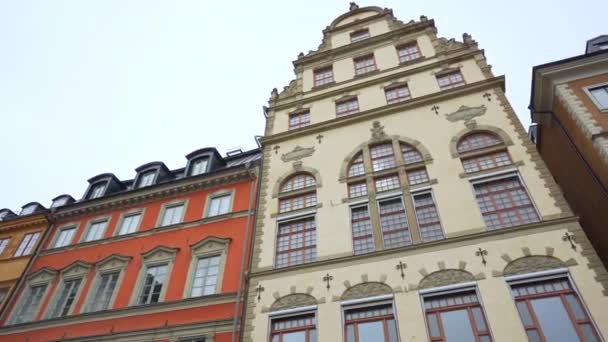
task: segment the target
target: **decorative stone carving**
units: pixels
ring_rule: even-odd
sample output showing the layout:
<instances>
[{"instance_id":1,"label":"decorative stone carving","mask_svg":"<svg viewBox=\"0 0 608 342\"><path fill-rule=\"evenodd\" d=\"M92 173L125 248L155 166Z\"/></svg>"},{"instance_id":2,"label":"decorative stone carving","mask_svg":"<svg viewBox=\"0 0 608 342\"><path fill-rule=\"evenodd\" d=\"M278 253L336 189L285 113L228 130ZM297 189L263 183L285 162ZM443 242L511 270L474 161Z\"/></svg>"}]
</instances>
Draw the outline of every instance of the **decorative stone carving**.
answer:
<instances>
[{"instance_id":1,"label":"decorative stone carving","mask_svg":"<svg viewBox=\"0 0 608 342\"><path fill-rule=\"evenodd\" d=\"M289 84L289 85L284 87L280 94L278 94L278 99L281 99L289 97L294 95L302 91L301 87L299 86L299 82L296 81L298 80L292 80Z\"/></svg>"},{"instance_id":2,"label":"decorative stone carving","mask_svg":"<svg viewBox=\"0 0 608 342\"><path fill-rule=\"evenodd\" d=\"M392 294L393 292L391 287L385 284L377 282L366 282L354 286L347 289L341 296L341 300L346 300L355 299L388 294Z\"/></svg>"},{"instance_id":3,"label":"decorative stone carving","mask_svg":"<svg viewBox=\"0 0 608 342\"><path fill-rule=\"evenodd\" d=\"M428 275L421 280L419 284L419 288L422 289L461 283L475 280L475 277L471 273L461 270L452 269L443 270L434 272Z\"/></svg>"},{"instance_id":4,"label":"decorative stone carving","mask_svg":"<svg viewBox=\"0 0 608 342\"><path fill-rule=\"evenodd\" d=\"M275 301L271 306L270 311L284 310L289 309L306 306L314 305L318 304L317 303L316 299L312 296L308 294L299 293L295 293L280 298Z\"/></svg>"},{"instance_id":5,"label":"decorative stone carving","mask_svg":"<svg viewBox=\"0 0 608 342\"><path fill-rule=\"evenodd\" d=\"M360 8L359 7L355 2L350 2L349 9L349 11L352 11Z\"/></svg>"},{"instance_id":6,"label":"decorative stone carving","mask_svg":"<svg viewBox=\"0 0 608 342\"><path fill-rule=\"evenodd\" d=\"M384 139L388 136L387 135L384 131L384 126L381 125L379 121L374 121L372 127L371 131L372 133L372 140L379 140Z\"/></svg>"},{"instance_id":7,"label":"decorative stone carving","mask_svg":"<svg viewBox=\"0 0 608 342\"><path fill-rule=\"evenodd\" d=\"M456 122L462 120L466 121L464 125L471 124L473 118L484 115L487 109L485 105L483 105L476 107L470 107L462 105L457 111L452 113L446 114L446 119L452 122Z\"/></svg>"},{"instance_id":8,"label":"decorative stone carving","mask_svg":"<svg viewBox=\"0 0 608 342\"><path fill-rule=\"evenodd\" d=\"M453 38L449 39L449 40L445 38L438 38L436 48L436 52L439 53L447 53L451 51L460 49L466 46L462 43L457 41Z\"/></svg>"},{"instance_id":9,"label":"decorative stone carving","mask_svg":"<svg viewBox=\"0 0 608 342\"><path fill-rule=\"evenodd\" d=\"M284 162L296 161L310 156L314 153L315 150L314 147L306 148L304 148L300 146L296 146L293 150L287 153L281 155L281 160Z\"/></svg>"},{"instance_id":10,"label":"decorative stone carving","mask_svg":"<svg viewBox=\"0 0 608 342\"><path fill-rule=\"evenodd\" d=\"M558 259L554 257L548 256L524 256L526 257L519 258L509 263L504 269L503 274L506 276L528 273L543 271L551 269L566 267L565 263Z\"/></svg>"},{"instance_id":11,"label":"decorative stone carving","mask_svg":"<svg viewBox=\"0 0 608 342\"><path fill-rule=\"evenodd\" d=\"M473 40L471 35L467 33L463 33L462 38L463 36L463 41L465 46L469 47L473 46L475 47L477 46L477 42L474 39Z\"/></svg>"}]
</instances>

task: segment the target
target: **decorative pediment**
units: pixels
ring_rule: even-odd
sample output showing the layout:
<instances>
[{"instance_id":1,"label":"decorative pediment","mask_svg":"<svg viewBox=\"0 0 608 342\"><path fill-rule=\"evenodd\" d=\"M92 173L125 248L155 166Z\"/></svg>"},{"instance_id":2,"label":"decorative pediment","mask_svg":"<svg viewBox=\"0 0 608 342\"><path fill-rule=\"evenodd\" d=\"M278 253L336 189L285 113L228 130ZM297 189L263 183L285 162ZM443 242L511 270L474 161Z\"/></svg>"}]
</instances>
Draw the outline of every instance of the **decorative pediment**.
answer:
<instances>
[{"instance_id":1,"label":"decorative pediment","mask_svg":"<svg viewBox=\"0 0 608 342\"><path fill-rule=\"evenodd\" d=\"M428 275L421 280L419 284L418 288L422 289L442 286L461 283L465 282L474 281L475 277L470 273L466 271L455 269L447 269L434 272Z\"/></svg>"},{"instance_id":2,"label":"decorative pediment","mask_svg":"<svg viewBox=\"0 0 608 342\"><path fill-rule=\"evenodd\" d=\"M28 281L31 283L43 283L47 282L51 280L57 275L58 271L50 268L48 267L44 267L39 270L33 273L28 276Z\"/></svg>"},{"instance_id":3,"label":"decorative pediment","mask_svg":"<svg viewBox=\"0 0 608 342\"><path fill-rule=\"evenodd\" d=\"M161 260L170 259L174 257L179 250L179 248L176 248L160 245L142 254L143 259L148 260Z\"/></svg>"},{"instance_id":4,"label":"decorative pediment","mask_svg":"<svg viewBox=\"0 0 608 342\"><path fill-rule=\"evenodd\" d=\"M63 277L69 277L80 276L86 274L90 269L92 265L93 264L82 261L78 260L74 262L65 267L61 270L61 273Z\"/></svg>"},{"instance_id":5,"label":"decorative pediment","mask_svg":"<svg viewBox=\"0 0 608 342\"><path fill-rule=\"evenodd\" d=\"M464 119L466 125L470 121L475 117L484 115L487 110L486 106L482 105L477 107L469 107L462 105L457 111L445 115L447 119L451 122L456 122Z\"/></svg>"},{"instance_id":6,"label":"decorative pediment","mask_svg":"<svg viewBox=\"0 0 608 342\"><path fill-rule=\"evenodd\" d=\"M392 294L393 292L392 288L384 283L376 282L366 282L348 288L342 295L340 300L347 300L363 298L377 296L381 295Z\"/></svg>"},{"instance_id":7,"label":"decorative pediment","mask_svg":"<svg viewBox=\"0 0 608 342\"><path fill-rule=\"evenodd\" d=\"M132 258L133 257L117 254L112 254L97 262L96 266L98 270L105 270L121 268L125 267Z\"/></svg>"},{"instance_id":8,"label":"decorative pediment","mask_svg":"<svg viewBox=\"0 0 608 342\"><path fill-rule=\"evenodd\" d=\"M284 310L289 309L307 306L313 305L317 305L317 300L312 296L308 294L300 293L293 294L287 295L276 300L271 306L270 311Z\"/></svg>"},{"instance_id":9,"label":"decorative pediment","mask_svg":"<svg viewBox=\"0 0 608 342\"><path fill-rule=\"evenodd\" d=\"M218 251L223 251L228 246L231 241L231 238L222 238L213 236L209 236L195 243L190 246L192 250L198 254L203 253L208 253Z\"/></svg>"},{"instance_id":10,"label":"decorative pediment","mask_svg":"<svg viewBox=\"0 0 608 342\"><path fill-rule=\"evenodd\" d=\"M528 256L516 259L510 262L505 268L503 272L504 275L507 276L543 271L557 268L561 268L566 267L566 264L560 260L554 257L550 256L539 256Z\"/></svg>"},{"instance_id":11,"label":"decorative pediment","mask_svg":"<svg viewBox=\"0 0 608 342\"><path fill-rule=\"evenodd\" d=\"M296 161L310 156L314 153L315 149L314 147L306 148L304 148L300 146L296 146L293 150L287 153L281 155L281 160L284 162Z\"/></svg>"}]
</instances>

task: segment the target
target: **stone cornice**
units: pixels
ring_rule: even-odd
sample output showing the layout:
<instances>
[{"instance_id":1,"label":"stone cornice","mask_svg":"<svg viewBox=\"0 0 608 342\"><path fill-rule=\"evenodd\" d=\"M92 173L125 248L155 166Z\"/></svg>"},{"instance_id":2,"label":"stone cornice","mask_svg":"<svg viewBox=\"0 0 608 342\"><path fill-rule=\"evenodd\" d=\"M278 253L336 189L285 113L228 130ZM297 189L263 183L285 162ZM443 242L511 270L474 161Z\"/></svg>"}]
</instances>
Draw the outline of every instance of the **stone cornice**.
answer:
<instances>
[{"instance_id":1,"label":"stone cornice","mask_svg":"<svg viewBox=\"0 0 608 342\"><path fill-rule=\"evenodd\" d=\"M264 146L295 138L327 131L334 128L359 122L372 120L374 118L422 106L436 103L454 98L463 96L486 89L493 88L499 85L504 91L505 80L504 76L500 76L473 83L457 88L442 91L416 98L406 101L375 108L352 115L336 118L315 124L293 131L287 131L264 137L259 142Z\"/></svg>"},{"instance_id":2,"label":"stone cornice","mask_svg":"<svg viewBox=\"0 0 608 342\"><path fill-rule=\"evenodd\" d=\"M338 96L344 93L351 92L354 90L387 82L398 78L402 78L429 70L441 67L446 64L454 63L460 61L471 58L479 54L484 54L484 49L473 49L464 47L460 49L450 51L448 56L440 59L435 56L429 58L437 58L437 61L397 73L391 73L381 77L373 78L379 74L368 75L369 79L364 82L358 82L362 78L355 78L332 84L333 90L308 97L304 96L317 92L319 89L314 88L307 92L297 93L287 97L282 98L270 106L268 110L276 111L299 105L305 105L325 98ZM405 67L401 64L394 67L379 71L385 73ZM343 87L338 87L349 83L353 84ZM428 60L426 59L419 62Z\"/></svg>"},{"instance_id":3,"label":"stone cornice","mask_svg":"<svg viewBox=\"0 0 608 342\"><path fill-rule=\"evenodd\" d=\"M236 299L236 293L225 293L200 297L188 298L176 301L126 307L118 309L95 312L88 312L65 317L55 318L7 326L0 327L0 336L17 333L75 324L137 316L163 312L167 312L204 306L216 305L234 302Z\"/></svg>"},{"instance_id":4,"label":"stone cornice","mask_svg":"<svg viewBox=\"0 0 608 342\"><path fill-rule=\"evenodd\" d=\"M192 179L181 179L168 183L131 191L113 196L96 200L73 204L68 208L58 210L54 215L56 219L64 219L84 215L89 215L97 212L118 209L138 204L181 194L189 193L226 184L230 184L249 179L249 173L246 168L241 167L237 169L202 178L196 177Z\"/></svg>"},{"instance_id":5,"label":"stone cornice","mask_svg":"<svg viewBox=\"0 0 608 342\"><path fill-rule=\"evenodd\" d=\"M8 221L0 221L0 232L5 232L5 231L22 229L38 225L42 225L46 226L48 224L48 220L44 214L39 214L41 215L30 216L22 218L13 219Z\"/></svg>"},{"instance_id":6,"label":"stone cornice","mask_svg":"<svg viewBox=\"0 0 608 342\"><path fill-rule=\"evenodd\" d=\"M444 239L426 243L416 244L399 248L387 249L366 254L342 256L330 259L323 260L312 263L298 265L286 268L270 269L263 269L259 271L253 271L249 274L249 278L273 276L289 273L293 273L310 272L311 268L321 267L330 265L334 266L341 263L359 260L371 259L378 257L389 255L399 255L404 256L405 252L412 251L439 246L445 246L450 249L450 245L468 241L472 244L475 244L482 240L495 239L499 236L523 234L529 231L536 230L548 231L563 228L560 224L578 222L578 216L571 216L569 217L561 218L550 220L508 228L496 230L479 232Z\"/></svg>"}]
</instances>

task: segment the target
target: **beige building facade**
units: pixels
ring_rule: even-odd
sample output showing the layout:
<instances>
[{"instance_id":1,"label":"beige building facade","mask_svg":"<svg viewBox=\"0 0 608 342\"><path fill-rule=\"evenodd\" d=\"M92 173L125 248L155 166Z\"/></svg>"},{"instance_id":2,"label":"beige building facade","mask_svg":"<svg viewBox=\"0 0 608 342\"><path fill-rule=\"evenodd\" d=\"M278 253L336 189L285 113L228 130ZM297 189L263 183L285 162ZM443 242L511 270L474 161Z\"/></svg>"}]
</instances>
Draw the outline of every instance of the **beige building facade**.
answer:
<instances>
[{"instance_id":1,"label":"beige building facade","mask_svg":"<svg viewBox=\"0 0 608 342\"><path fill-rule=\"evenodd\" d=\"M482 51L470 35L464 33L462 41L438 37L434 21L424 17L404 23L395 18L391 10L352 4L348 12L335 19L323 32L325 37L317 50L299 56L294 62L295 79L281 91L273 90L269 103L263 147L262 175L243 336L245 341L391 341L526 341L554 341L557 333L583 341L601 341L608 333L608 275L504 94L504 76L494 76Z\"/></svg>"}]
</instances>

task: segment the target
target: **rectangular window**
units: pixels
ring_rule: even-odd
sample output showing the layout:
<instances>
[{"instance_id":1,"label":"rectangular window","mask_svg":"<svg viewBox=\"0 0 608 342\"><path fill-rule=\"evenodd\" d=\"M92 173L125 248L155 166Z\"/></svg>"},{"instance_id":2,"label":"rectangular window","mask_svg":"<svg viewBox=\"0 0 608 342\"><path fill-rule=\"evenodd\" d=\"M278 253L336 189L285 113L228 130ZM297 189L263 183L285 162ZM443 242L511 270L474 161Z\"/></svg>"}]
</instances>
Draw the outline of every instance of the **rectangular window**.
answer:
<instances>
[{"instance_id":1,"label":"rectangular window","mask_svg":"<svg viewBox=\"0 0 608 342\"><path fill-rule=\"evenodd\" d=\"M63 317L68 315L71 307L75 300L82 279L73 279L64 281L62 286L58 293L54 306L49 316L51 318L59 317Z\"/></svg>"},{"instance_id":2,"label":"rectangular window","mask_svg":"<svg viewBox=\"0 0 608 342\"><path fill-rule=\"evenodd\" d=\"M208 158L201 158L193 161L192 163L190 175L193 176L205 173L207 169L208 165Z\"/></svg>"},{"instance_id":3,"label":"rectangular window","mask_svg":"<svg viewBox=\"0 0 608 342\"><path fill-rule=\"evenodd\" d=\"M512 164L509 154L505 151L501 151L488 154L465 159L462 160L463 166L466 173L471 173L495 168Z\"/></svg>"},{"instance_id":4,"label":"rectangular window","mask_svg":"<svg viewBox=\"0 0 608 342\"><path fill-rule=\"evenodd\" d=\"M31 286L21 300L17 310L12 318L12 323L17 324L32 321L35 317L36 312L44 294L47 286L47 283L42 285Z\"/></svg>"},{"instance_id":5,"label":"rectangular window","mask_svg":"<svg viewBox=\"0 0 608 342\"><path fill-rule=\"evenodd\" d=\"M72 241L73 238L76 231L76 227L68 227L70 228L61 229L56 239L53 247L56 248L63 247L69 245Z\"/></svg>"},{"instance_id":6,"label":"rectangular window","mask_svg":"<svg viewBox=\"0 0 608 342\"><path fill-rule=\"evenodd\" d=\"M388 104L391 104L405 101L410 99L411 97L409 89L407 85L402 85L398 86L385 89L385 94L387 101Z\"/></svg>"},{"instance_id":7,"label":"rectangular window","mask_svg":"<svg viewBox=\"0 0 608 342\"><path fill-rule=\"evenodd\" d=\"M354 254L362 254L372 252L376 249L375 248L371 221L368 204L361 206L351 207L351 222L353 238L353 244Z\"/></svg>"},{"instance_id":8,"label":"rectangular window","mask_svg":"<svg viewBox=\"0 0 608 342\"><path fill-rule=\"evenodd\" d=\"M379 192L389 191L390 190L397 189L400 187L400 183L399 178L397 175L392 175L384 177L375 179L375 183L376 191Z\"/></svg>"},{"instance_id":9,"label":"rectangular window","mask_svg":"<svg viewBox=\"0 0 608 342\"><path fill-rule=\"evenodd\" d=\"M88 230L84 242L91 241L102 239L103 237L107 226L108 220L102 220L104 221L99 221L91 223Z\"/></svg>"},{"instance_id":10,"label":"rectangular window","mask_svg":"<svg viewBox=\"0 0 608 342\"><path fill-rule=\"evenodd\" d=\"M138 188L153 185L156 174L156 171L150 171L142 174L141 175L139 181Z\"/></svg>"},{"instance_id":11,"label":"rectangular window","mask_svg":"<svg viewBox=\"0 0 608 342\"><path fill-rule=\"evenodd\" d=\"M413 194L414 206L422 242L426 242L443 239L444 237L439 215L431 192L426 192L420 193Z\"/></svg>"},{"instance_id":12,"label":"rectangular window","mask_svg":"<svg viewBox=\"0 0 608 342\"><path fill-rule=\"evenodd\" d=\"M90 192L90 194L89 199L93 199L101 197L104 193L106 188L106 184L104 183L102 184L100 184L94 185Z\"/></svg>"},{"instance_id":13,"label":"rectangular window","mask_svg":"<svg viewBox=\"0 0 608 342\"><path fill-rule=\"evenodd\" d=\"M309 313L301 315L277 318L273 318L271 322L271 342L317 342L316 321L314 313Z\"/></svg>"},{"instance_id":14,"label":"rectangular window","mask_svg":"<svg viewBox=\"0 0 608 342\"><path fill-rule=\"evenodd\" d=\"M410 185L415 185L423 183L429 182L428 173L427 175L426 169L422 168L424 169L419 169L415 170L407 171L408 180Z\"/></svg>"},{"instance_id":15,"label":"rectangular window","mask_svg":"<svg viewBox=\"0 0 608 342\"><path fill-rule=\"evenodd\" d=\"M383 237L384 248L392 248L406 246L411 244L411 239L406 212L402 199L400 197L384 200L379 200L378 203L379 207L380 223Z\"/></svg>"},{"instance_id":16,"label":"rectangular window","mask_svg":"<svg viewBox=\"0 0 608 342\"><path fill-rule=\"evenodd\" d=\"M316 225L314 217L308 217L302 219L284 222L280 222L278 228L276 256L276 267L284 267L307 263L316 261Z\"/></svg>"},{"instance_id":17,"label":"rectangular window","mask_svg":"<svg viewBox=\"0 0 608 342\"><path fill-rule=\"evenodd\" d=\"M445 90L454 88L465 85L464 79L460 71L456 71L450 73L437 76L438 83L441 90Z\"/></svg>"},{"instance_id":18,"label":"rectangular window","mask_svg":"<svg viewBox=\"0 0 608 342\"><path fill-rule=\"evenodd\" d=\"M372 163L372 168L374 172L383 170L397 166L396 163L393 151L392 144L388 143L389 144L376 145L370 148L370 152Z\"/></svg>"},{"instance_id":19,"label":"rectangular window","mask_svg":"<svg viewBox=\"0 0 608 342\"><path fill-rule=\"evenodd\" d=\"M377 70L374 56L375 55L372 54L364 56L354 59L355 69L356 76L357 75L362 75Z\"/></svg>"},{"instance_id":20,"label":"rectangular window","mask_svg":"<svg viewBox=\"0 0 608 342\"><path fill-rule=\"evenodd\" d=\"M365 172L363 157L362 153L359 153L357 157L353 159L350 165L348 173L348 177L363 175Z\"/></svg>"},{"instance_id":21,"label":"rectangular window","mask_svg":"<svg viewBox=\"0 0 608 342\"><path fill-rule=\"evenodd\" d=\"M161 221L161 226L165 226L180 223L182 220L184 209L184 204L179 204L177 205L167 206L164 211L163 217Z\"/></svg>"},{"instance_id":22,"label":"rectangular window","mask_svg":"<svg viewBox=\"0 0 608 342\"><path fill-rule=\"evenodd\" d=\"M539 221L538 215L523 185L517 175L504 178L482 182L474 184L475 195L487 227L490 230L520 225Z\"/></svg>"},{"instance_id":23,"label":"rectangular window","mask_svg":"<svg viewBox=\"0 0 608 342\"><path fill-rule=\"evenodd\" d=\"M17 257L31 254L40 236L40 232L35 232L37 233L30 233L25 235L21 243L15 253L15 257Z\"/></svg>"},{"instance_id":24,"label":"rectangular window","mask_svg":"<svg viewBox=\"0 0 608 342\"><path fill-rule=\"evenodd\" d=\"M363 40L364 40L370 37L370 33L368 29L363 29L351 33L350 35L351 43L357 42Z\"/></svg>"},{"instance_id":25,"label":"rectangular window","mask_svg":"<svg viewBox=\"0 0 608 342\"><path fill-rule=\"evenodd\" d=\"M280 199L279 204L279 213L287 212L300 209L312 207L316 206L317 203L316 192L305 194Z\"/></svg>"},{"instance_id":26,"label":"rectangular window","mask_svg":"<svg viewBox=\"0 0 608 342\"><path fill-rule=\"evenodd\" d=\"M7 247L10 240L10 238L5 238L0 240L0 256L5 251L6 247Z\"/></svg>"},{"instance_id":27,"label":"rectangular window","mask_svg":"<svg viewBox=\"0 0 608 342\"><path fill-rule=\"evenodd\" d=\"M338 102L336 102L336 114L338 117L353 114L359 112L359 107L358 100L356 97L344 101Z\"/></svg>"},{"instance_id":28,"label":"rectangular window","mask_svg":"<svg viewBox=\"0 0 608 342\"><path fill-rule=\"evenodd\" d=\"M167 264L161 265L151 266L147 267L140 296L138 302L140 304L147 304L158 303L160 300L161 293L166 280L167 270Z\"/></svg>"},{"instance_id":29,"label":"rectangular window","mask_svg":"<svg viewBox=\"0 0 608 342\"><path fill-rule=\"evenodd\" d=\"M139 223L141 219L141 213L137 213L133 214L125 215L123 218L119 228L118 235L130 234L136 231L139 225Z\"/></svg>"},{"instance_id":30,"label":"rectangular window","mask_svg":"<svg viewBox=\"0 0 608 342\"><path fill-rule=\"evenodd\" d=\"M365 181L363 182L349 184L348 189L349 187L349 197L351 198L356 197L363 196L367 195L367 186Z\"/></svg>"},{"instance_id":31,"label":"rectangular window","mask_svg":"<svg viewBox=\"0 0 608 342\"><path fill-rule=\"evenodd\" d=\"M227 195L217 196L211 198L207 217L222 215L229 213L232 200L232 194L225 194Z\"/></svg>"},{"instance_id":32,"label":"rectangular window","mask_svg":"<svg viewBox=\"0 0 608 342\"><path fill-rule=\"evenodd\" d=\"M455 293L428 296L423 299L428 331L432 342L461 341L468 341L491 342L492 340L481 305L474 290L468 290Z\"/></svg>"},{"instance_id":33,"label":"rectangular window","mask_svg":"<svg viewBox=\"0 0 608 342\"><path fill-rule=\"evenodd\" d=\"M30 214L34 212L37 207L36 205L31 205L22 209L20 213L21 216Z\"/></svg>"},{"instance_id":34,"label":"rectangular window","mask_svg":"<svg viewBox=\"0 0 608 342\"><path fill-rule=\"evenodd\" d=\"M310 125L310 111L303 111L305 112L291 113L289 116L289 129L295 129L303 127Z\"/></svg>"},{"instance_id":35,"label":"rectangular window","mask_svg":"<svg viewBox=\"0 0 608 342\"><path fill-rule=\"evenodd\" d=\"M379 342L398 342L396 323L392 304L382 304L380 305L370 306L355 308L344 308L345 330L346 342L366 342L370 341Z\"/></svg>"},{"instance_id":36,"label":"rectangular window","mask_svg":"<svg viewBox=\"0 0 608 342\"><path fill-rule=\"evenodd\" d=\"M216 255L217 256L204 257L198 259L191 292L191 297L210 295L216 293L219 272L220 256Z\"/></svg>"},{"instance_id":37,"label":"rectangular window","mask_svg":"<svg viewBox=\"0 0 608 342\"><path fill-rule=\"evenodd\" d=\"M8 293L8 288L0 288L0 306L1 306Z\"/></svg>"},{"instance_id":38,"label":"rectangular window","mask_svg":"<svg viewBox=\"0 0 608 342\"><path fill-rule=\"evenodd\" d=\"M334 82L333 71L332 65L327 67L321 68L314 71L314 86L320 86Z\"/></svg>"},{"instance_id":39,"label":"rectangular window","mask_svg":"<svg viewBox=\"0 0 608 342\"><path fill-rule=\"evenodd\" d=\"M564 277L549 279L533 281L511 285L511 289L520 317L530 341L600 341L599 337L586 310L582 304L576 292L571 285L568 279Z\"/></svg>"},{"instance_id":40,"label":"rectangular window","mask_svg":"<svg viewBox=\"0 0 608 342\"><path fill-rule=\"evenodd\" d=\"M117 285L118 280L120 273L118 272L109 273L101 274L98 284L93 294L89 307L89 312L101 311L110 309L110 303L115 290Z\"/></svg>"},{"instance_id":41,"label":"rectangular window","mask_svg":"<svg viewBox=\"0 0 608 342\"><path fill-rule=\"evenodd\" d=\"M403 63L420 58L421 57L422 57L418 46L416 42L404 45L403 45L397 48L400 63Z\"/></svg>"},{"instance_id":42,"label":"rectangular window","mask_svg":"<svg viewBox=\"0 0 608 342\"><path fill-rule=\"evenodd\" d=\"M608 85L604 85L597 87L589 88L588 91L595 103L601 111L602 110L607 110L608 108Z\"/></svg>"}]
</instances>

